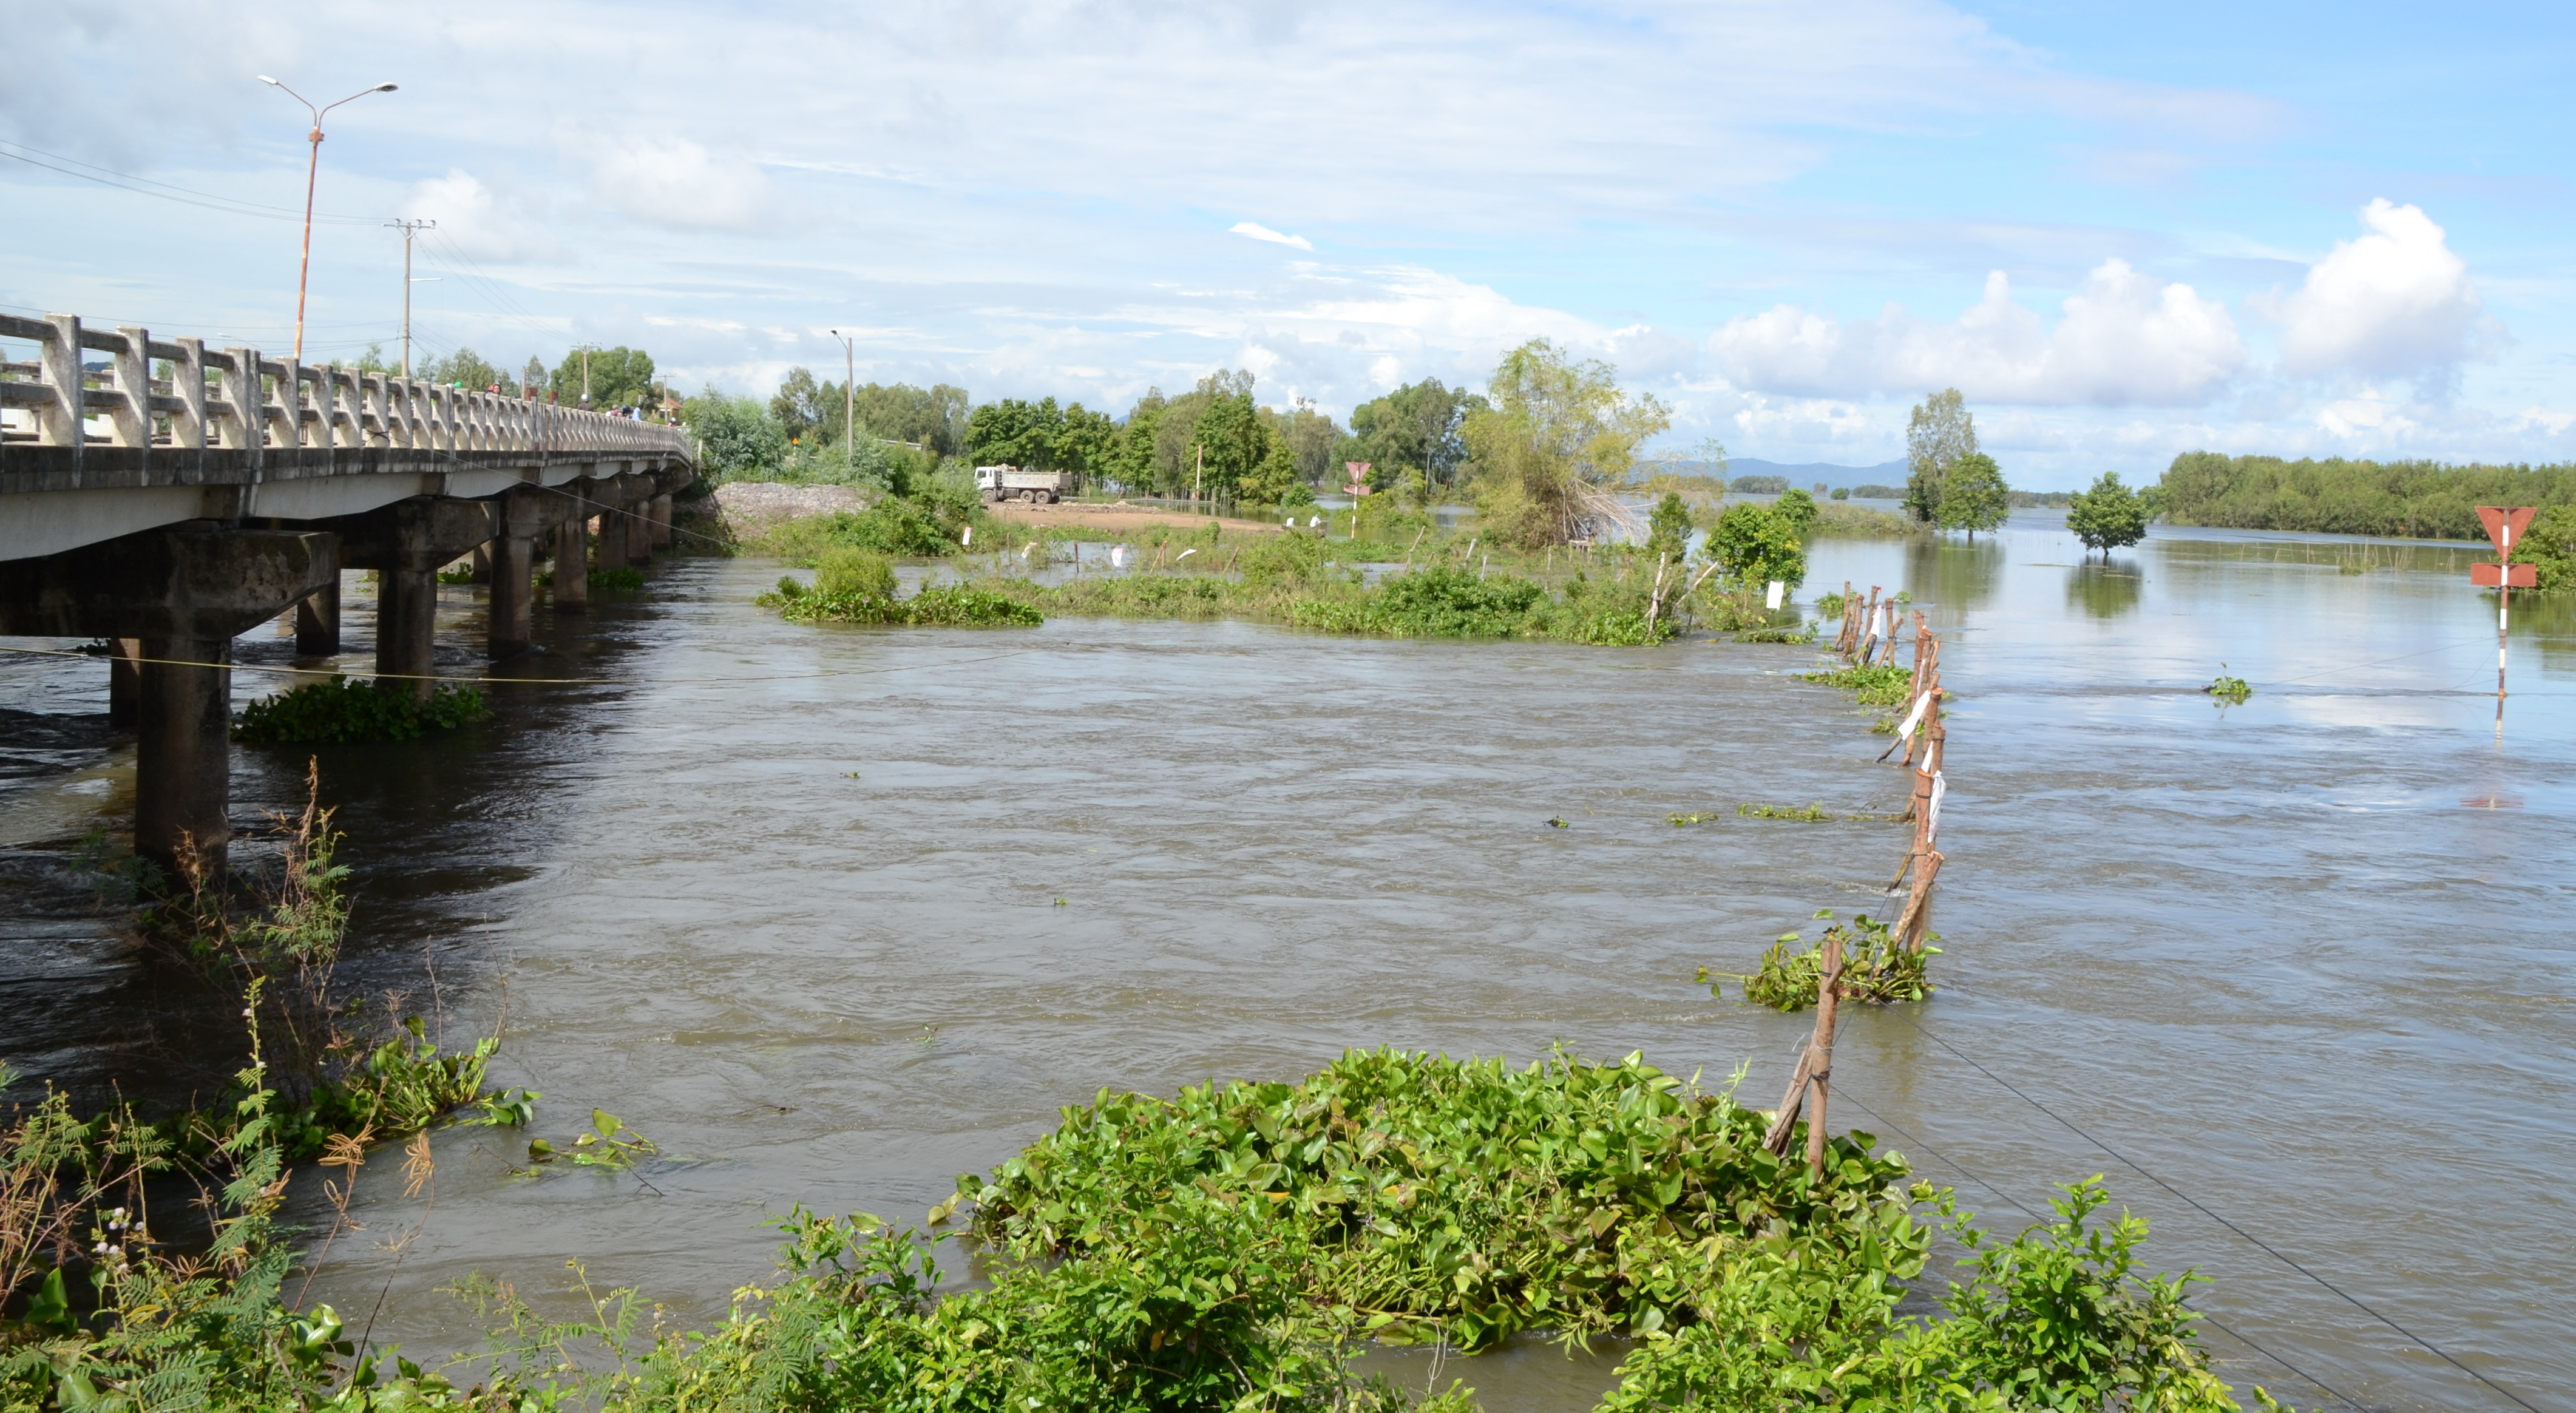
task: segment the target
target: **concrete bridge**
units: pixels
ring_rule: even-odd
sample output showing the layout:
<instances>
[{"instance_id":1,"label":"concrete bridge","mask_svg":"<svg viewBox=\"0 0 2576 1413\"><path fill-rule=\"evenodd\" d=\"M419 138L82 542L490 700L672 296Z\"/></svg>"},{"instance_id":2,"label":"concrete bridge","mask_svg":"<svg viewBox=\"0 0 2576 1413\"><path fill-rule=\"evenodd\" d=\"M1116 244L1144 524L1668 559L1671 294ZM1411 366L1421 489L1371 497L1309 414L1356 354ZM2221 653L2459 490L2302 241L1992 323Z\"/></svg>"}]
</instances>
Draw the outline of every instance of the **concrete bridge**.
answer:
<instances>
[{"instance_id":1,"label":"concrete bridge","mask_svg":"<svg viewBox=\"0 0 2576 1413\"><path fill-rule=\"evenodd\" d=\"M438 569L470 552L489 567L489 655L509 658L530 645L537 558L550 554L559 569L593 564L610 569L641 561L670 540L671 496L695 477L695 445L683 430L383 374L274 361L253 348L208 349L200 338L157 339L143 328L94 329L59 313L40 319L0 315L0 336L37 344L34 362L0 362L0 635L107 638L111 723L138 733L137 852L169 869L188 854L220 869L228 839L231 640L293 608L299 655L337 654L342 571L378 572L377 688L427 697L430 690ZM550 609L560 615L586 610L586 571L555 574Z\"/></svg>"}]
</instances>

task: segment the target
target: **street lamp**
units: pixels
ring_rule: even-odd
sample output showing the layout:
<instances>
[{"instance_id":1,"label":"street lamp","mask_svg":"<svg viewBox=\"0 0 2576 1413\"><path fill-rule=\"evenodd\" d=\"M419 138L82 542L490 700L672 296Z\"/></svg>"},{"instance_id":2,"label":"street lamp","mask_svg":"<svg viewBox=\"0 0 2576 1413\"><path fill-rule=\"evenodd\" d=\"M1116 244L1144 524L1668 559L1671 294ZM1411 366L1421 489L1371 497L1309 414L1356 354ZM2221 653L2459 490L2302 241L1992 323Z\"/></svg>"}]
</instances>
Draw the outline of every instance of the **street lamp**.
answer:
<instances>
[{"instance_id":1,"label":"street lamp","mask_svg":"<svg viewBox=\"0 0 2576 1413\"><path fill-rule=\"evenodd\" d=\"M308 165L308 192L303 234L303 250L299 273L298 307L296 321L294 361L300 364L306 307L306 290L309 277L310 235L319 146L325 137L321 125L321 117L332 109L370 93L395 91L398 86L390 81L376 85L319 109L293 90L272 77L260 74L259 80L286 93L308 108L312 115L313 125L309 134L311 153Z\"/></svg>"},{"instance_id":2,"label":"street lamp","mask_svg":"<svg viewBox=\"0 0 2576 1413\"><path fill-rule=\"evenodd\" d=\"M854 467L855 428L854 417L855 383L854 370L854 336L841 334L836 328L830 333L845 343L845 469Z\"/></svg>"}]
</instances>

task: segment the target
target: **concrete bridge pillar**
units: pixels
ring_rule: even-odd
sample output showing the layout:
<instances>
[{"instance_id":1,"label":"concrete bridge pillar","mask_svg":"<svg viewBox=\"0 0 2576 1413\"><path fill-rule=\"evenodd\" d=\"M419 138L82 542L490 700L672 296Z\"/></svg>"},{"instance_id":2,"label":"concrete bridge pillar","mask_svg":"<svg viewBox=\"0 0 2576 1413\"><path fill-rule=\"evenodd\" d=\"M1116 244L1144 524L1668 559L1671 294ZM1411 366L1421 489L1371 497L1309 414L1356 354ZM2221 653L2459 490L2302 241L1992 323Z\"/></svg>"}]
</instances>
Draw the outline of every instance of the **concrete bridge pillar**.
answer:
<instances>
[{"instance_id":1,"label":"concrete bridge pillar","mask_svg":"<svg viewBox=\"0 0 2576 1413\"><path fill-rule=\"evenodd\" d=\"M229 529L196 520L42 557L0 562L0 635L110 637L131 669L129 698L139 739L135 851L177 879L190 867L217 874L225 867L229 832L229 666L232 640L337 579L338 537L324 532ZM116 713L116 666L111 666L111 715Z\"/></svg>"},{"instance_id":2,"label":"concrete bridge pillar","mask_svg":"<svg viewBox=\"0 0 2576 1413\"><path fill-rule=\"evenodd\" d=\"M143 655L140 640L131 638L110 638L109 724L112 731L133 731L138 719L139 673L137 661Z\"/></svg>"},{"instance_id":3,"label":"concrete bridge pillar","mask_svg":"<svg viewBox=\"0 0 2576 1413\"><path fill-rule=\"evenodd\" d=\"M340 622L341 618L340 587L336 577L331 584L298 602L295 617L296 650L299 657L319 657L337 655L341 645Z\"/></svg>"},{"instance_id":4,"label":"concrete bridge pillar","mask_svg":"<svg viewBox=\"0 0 2576 1413\"><path fill-rule=\"evenodd\" d=\"M625 492L624 501L627 513L622 519L628 536L627 556L630 565L641 566L651 563L653 556L651 506L653 479L639 474L620 478Z\"/></svg>"},{"instance_id":5,"label":"concrete bridge pillar","mask_svg":"<svg viewBox=\"0 0 2576 1413\"><path fill-rule=\"evenodd\" d=\"M139 678L135 852L159 864L173 880L220 875L227 864L228 829L231 637L146 636Z\"/></svg>"},{"instance_id":6,"label":"concrete bridge pillar","mask_svg":"<svg viewBox=\"0 0 2576 1413\"><path fill-rule=\"evenodd\" d=\"M375 663L378 689L426 701L433 688L437 570L493 537L493 511L481 501L419 498L401 501L361 515L319 522L340 534L343 561L352 567L377 570L380 582Z\"/></svg>"},{"instance_id":7,"label":"concrete bridge pillar","mask_svg":"<svg viewBox=\"0 0 2576 1413\"><path fill-rule=\"evenodd\" d=\"M538 541L555 523L565 502L543 489L526 485L506 492L495 500L496 533L487 546L491 571L487 621L487 655L496 661L525 652L531 644L534 557Z\"/></svg>"},{"instance_id":8,"label":"concrete bridge pillar","mask_svg":"<svg viewBox=\"0 0 2576 1413\"><path fill-rule=\"evenodd\" d=\"M601 482L592 503L598 509L598 567L604 571L629 566L631 538L627 531L624 510L627 502L626 489L620 479L609 479Z\"/></svg>"},{"instance_id":9,"label":"concrete bridge pillar","mask_svg":"<svg viewBox=\"0 0 2576 1413\"><path fill-rule=\"evenodd\" d=\"M672 495L664 494L654 497L651 503L651 545L657 549L669 548L673 542L673 520L674 504Z\"/></svg>"},{"instance_id":10,"label":"concrete bridge pillar","mask_svg":"<svg viewBox=\"0 0 2576 1413\"><path fill-rule=\"evenodd\" d=\"M592 504L577 491L567 503L567 515L555 532L554 555L553 608L557 614L585 614L588 606L589 517L595 512Z\"/></svg>"}]
</instances>

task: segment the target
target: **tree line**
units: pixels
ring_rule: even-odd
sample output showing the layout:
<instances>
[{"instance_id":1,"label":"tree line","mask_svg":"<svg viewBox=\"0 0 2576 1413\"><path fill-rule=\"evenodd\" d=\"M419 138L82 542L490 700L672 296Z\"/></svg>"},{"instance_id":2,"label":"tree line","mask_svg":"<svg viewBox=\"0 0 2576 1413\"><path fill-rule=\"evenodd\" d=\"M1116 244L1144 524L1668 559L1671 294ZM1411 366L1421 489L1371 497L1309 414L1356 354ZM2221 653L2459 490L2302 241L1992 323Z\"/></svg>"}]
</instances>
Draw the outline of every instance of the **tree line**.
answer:
<instances>
[{"instance_id":1,"label":"tree line","mask_svg":"<svg viewBox=\"0 0 2576 1413\"><path fill-rule=\"evenodd\" d=\"M2576 464L2447 465L2426 460L2380 462L2339 458L2287 460L2270 456L2233 456L2197 450L2176 456L2155 489L2158 509L2175 524L2396 537L2483 540L2487 535L2475 512L2478 505L2541 506L2576 505Z\"/></svg>"}]
</instances>

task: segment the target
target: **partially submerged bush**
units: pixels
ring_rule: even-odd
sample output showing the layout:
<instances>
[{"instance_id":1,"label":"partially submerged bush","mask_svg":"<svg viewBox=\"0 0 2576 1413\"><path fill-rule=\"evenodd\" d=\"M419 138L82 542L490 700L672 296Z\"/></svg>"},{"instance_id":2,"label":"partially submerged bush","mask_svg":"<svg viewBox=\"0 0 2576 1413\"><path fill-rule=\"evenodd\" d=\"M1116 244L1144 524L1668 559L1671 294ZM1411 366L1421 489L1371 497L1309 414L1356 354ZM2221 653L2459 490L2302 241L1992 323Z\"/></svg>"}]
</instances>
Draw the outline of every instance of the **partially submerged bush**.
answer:
<instances>
[{"instance_id":1,"label":"partially submerged bush","mask_svg":"<svg viewBox=\"0 0 2576 1413\"><path fill-rule=\"evenodd\" d=\"M897 626L1037 626L1043 622L1042 612L1023 601L985 586L943 585L925 588L908 600L895 597L891 566L879 559L873 563L843 560L829 581L841 587L827 590L822 573L811 587L790 576L781 578L774 592L759 597L760 605L779 609L782 617L791 622L869 624Z\"/></svg>"},{"instance_id":2,"label":"partially submerged bush","mask_svg":"<svg viewBox=\"0 0 2576 1413\"><path fill-rule=\"evenodd\" d=\"M1799 674L1805 680L1853 692L1858 703L1865 706L1892 707L1907 704L1911 698L1914 670L1910 667L1887 664L1872 664Z\"/></svg>"},{"instance_id":3,"label":"partially submerged bush","mask_svg":"<svg viewBox=\"0 0 2576 1413\"><path fill-rule=\"evenodd\" d=\"M979 1240L1026 1259L1080 1258L1134 1243L1140 1216L1181 1192L1277 1214L1302 1254L1278 1274L1317 1315L1347 1332L1486 1348L1526 1328L1575 1334L1670 1330L1698 1319L1695 1270L1766 1239L1795 1250L1856 1256L1895 1278L1919 1271L1926 1237L1895 1187L1907 1166L1860 1133L1836 1140L1823 1183L1762 1148L1766 1119L1723 1096L1694 1092L1633 1054L1618 1063L1581 1063L1561 1054L1527 1068L1381 1049L1351 1052L1300 1083L1201 1085L1167 1100L1106 1093L990 1176L959 1179Z\"/></svg>"},{"instance_id":4,"label":"partially submerged bush","mask_svg":"<svg viewBox=\"0 0 2576 1413\"><path fill-rule=\"evenodd\" d=\"M878 551L847 545L836 545L822 551L818 558L813 588L819 595L833 596L858 594L893 599L897 591L897 578L891 559Z\"/></svg>"},{"instance_id":5,"label":"partially submerged bush","mask_svg":"<svg viewBox=\"0 0 2576 1413\"><path fill-rule=\"evenodd\" d=\"M1881 1003L1919 1000L1930 994L1929 957L1939 954L1938 933L1926 933L1927 945L1919 952L1900 947L1889 924L1857 914L1848 926L1837 922L1827 929L1826 936L1840 935L1843 955L1842 977L1838 992L1840 998ZM1790 949L1802 939L1794 932L1781 935L1766 952L1755 974L1744 978L1746 1000L1790 1013L1816 1005L1821 988L1823 939L1799 952ZM1712 995L1722 995L1721 983L1711 982ZM1815 917L1830 920L1831 910L1822 910Z\"/></svg>"},{"instance_id":6,"label":"partially submerged bush","mask_svg":"<svg viewBox=\"0 0 2576 1413\"><path fill-rule=\"evenodd\" d=\"M426 732L451 730L489 714L483 697L472 685L446 684L436 687L427 701L416 700L408 691L381 691L365 680L337 676L255 701L236 718L233 733L236 740L260 744L339 744L401 741L417 738Z\"/></svg>"}]
</instances>

